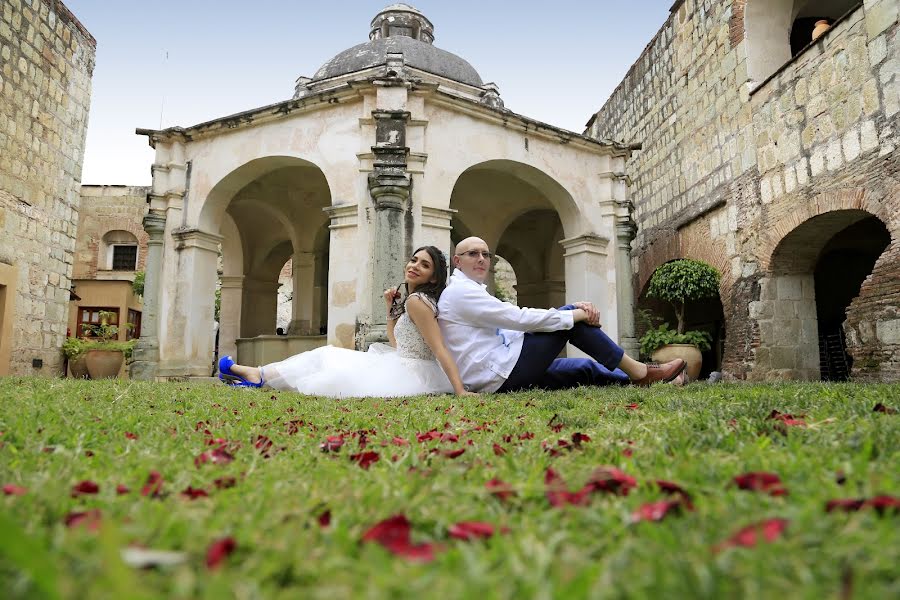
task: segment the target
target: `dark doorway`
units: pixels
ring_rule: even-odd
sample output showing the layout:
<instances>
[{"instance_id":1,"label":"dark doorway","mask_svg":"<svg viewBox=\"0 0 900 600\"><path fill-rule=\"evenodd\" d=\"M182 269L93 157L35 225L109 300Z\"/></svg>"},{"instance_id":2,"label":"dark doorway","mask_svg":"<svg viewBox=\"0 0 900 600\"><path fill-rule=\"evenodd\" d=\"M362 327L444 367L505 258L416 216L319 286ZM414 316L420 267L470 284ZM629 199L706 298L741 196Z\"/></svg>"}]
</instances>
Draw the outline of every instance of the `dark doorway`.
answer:
<instances>
[{"instance_id":1,"label":"dark doorway","mask_svg":"<svg viewBox=\"0 0 900 600\"><path fill-rule=\"evenodd\" d=\"M842 325L846 318L846 311L853 299L859 295L861 284L872 271L876 261L890 242L890 236L884 224L877 217L868 217L838 232L827 242L819 256L814 273L816 306L819 334L819 346L821 379L825 381L844 381L848 379L852 368L852 359L848 353Z\"/></svg>"}]
</instances>

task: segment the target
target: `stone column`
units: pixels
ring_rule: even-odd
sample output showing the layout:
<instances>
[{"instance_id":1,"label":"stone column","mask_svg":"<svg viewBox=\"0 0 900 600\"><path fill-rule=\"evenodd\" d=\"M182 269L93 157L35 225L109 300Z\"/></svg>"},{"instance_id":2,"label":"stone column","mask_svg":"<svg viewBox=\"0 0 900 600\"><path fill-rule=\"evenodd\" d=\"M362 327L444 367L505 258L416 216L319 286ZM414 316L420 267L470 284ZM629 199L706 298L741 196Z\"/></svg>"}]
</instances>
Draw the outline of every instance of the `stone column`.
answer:
<instances>
[{"instance_id":1,"label":"stone column","mask_svg":"<svg viewBox=\"0 0 900 600\"><path fill-rule=\"evenodd\" d=\"M241 335L241 320L243 296L243 276L224 276L220 277L221 287L220 323L219 328L219 357L228 355L237 358L237 348L236 341Z\"/></svg>"},{"instance_id":2,"label":"stone column","mask_svg":"<svg viewBox=\"0 0 900 600\"><path fill-rule=\"evenodd\" d=\"M141 336L134 349L133 354L134 361L130 364L129 375L132 380L152 380L156 378L159 360L158 311L163 248L166 219L164 215L151 211L143 218L143 226L149 237L147 244L147 257L145 263L145 278L141 332Z\"/></svg>"},{"instance_id":3,"label":"stone column","mask_svg":"<svg viewBox=\"0 0 900 600\"><path fill-rule=\"evenodd\" d=\"M292 317L287 329L288 335L310 335L313 318L313 309L315 290L315 255L310 252L295 252L292 256Z\"/></svg>"},{"instance_id":4,"label":"stone column","mask_svg":"<svg viewBox=\"0 0 900 600\"><path fill-rule=\"evenodd\" d=\"M618 207L615 223L616 241L616 267L615 271L616 285L616 308L618 320L618 343L630 357L637 359L640 353L640 349L635 330L635 301L633 281L633 269L631 259L631 243L635 236L637 228L631 216L631 201L617 203Z\"/></svg>"},{"instance_id":5,"label":"stone column","mask_svg":"<svg viewBox=\"0 0 900 600\"><path fill-rule=\"evenodd\" d=\"M386 313L383 300L383 290L400 283L407 254L411 252L411 233L406 226L407 202L410 196L411 180L406 168L409 149L405 146L405 132L410 113L405 111L387 111L377 110L372 112L376 122L376 144L372 149L375 155L374 168L368 179L368 186L374 208L373 231L373 265L369 330L364 340L365 347L374 342L386 341Z\"/></svg>"},{"instance_id":6,"label":"stone column","mask_svg":"<svg viewBox=\"0 0 900 600\"><path fill-rule=\"evenodd\" d=\"M564 249L566 298L568 302L579 301L589 301L597 305L604 314L609 317L607 299L607 248L609 240L598 235L589 233L559 241ZM569 347L566 354L570 357L582 357L587 356L579 350ZM614 332L610 331L609 323L602 318L601 323L611 337L615 338Z\"/></svg>"}]
</instances>

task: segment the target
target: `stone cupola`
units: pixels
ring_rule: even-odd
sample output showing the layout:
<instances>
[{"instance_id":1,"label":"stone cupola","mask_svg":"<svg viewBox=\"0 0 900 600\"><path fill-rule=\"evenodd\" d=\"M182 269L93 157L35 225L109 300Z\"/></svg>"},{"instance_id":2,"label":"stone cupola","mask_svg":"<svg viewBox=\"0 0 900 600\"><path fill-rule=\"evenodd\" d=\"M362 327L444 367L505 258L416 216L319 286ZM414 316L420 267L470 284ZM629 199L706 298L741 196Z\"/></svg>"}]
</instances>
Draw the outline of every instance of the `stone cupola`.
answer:
<instances>
[{"instance_id":1,"label":"stone cupola","mask_svg":"<svg viewBox=\"0 0 900 600\"><path fill-rule=\"evenodd\" d=\"M430 44L434 42L434 26L418 9L406 4L398 3L389 6L380 11L373 19L370 25L369 40L375 40L401 36L410 38Z\"/></svg>"}]
</instances>

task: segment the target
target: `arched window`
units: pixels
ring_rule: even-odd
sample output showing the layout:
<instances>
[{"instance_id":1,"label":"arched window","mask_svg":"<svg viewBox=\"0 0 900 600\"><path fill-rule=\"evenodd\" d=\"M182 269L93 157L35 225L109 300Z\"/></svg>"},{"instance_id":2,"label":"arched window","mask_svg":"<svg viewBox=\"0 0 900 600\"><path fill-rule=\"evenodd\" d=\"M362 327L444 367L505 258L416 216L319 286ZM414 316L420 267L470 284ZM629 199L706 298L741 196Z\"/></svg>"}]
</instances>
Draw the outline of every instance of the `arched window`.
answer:
<instances>
[{"instance_id":1,"label":"arched window","mask_svg":"<svg viewBox=\"0 0 900 600\"><path fill-rule=\"evenodd\" d=\"M103 237L98 258L98 268L102 270L125 271L136 271L138 256L138 239L128 231L114 230L106 233Z\"/></svg>"},{"instance_id":2,"label":"arched window","mask_svg":"<svg viewBox=\"0 0 900 600\"><path fill-rule=\"evenodd\" d=\"M744 25L746 34L748 75L753 82L758 84L764 81L813 42L813 33L818 21L825 21L829 25L862 3L858 0L748 0L744 16Z\"/></svg>"}]
</instances>

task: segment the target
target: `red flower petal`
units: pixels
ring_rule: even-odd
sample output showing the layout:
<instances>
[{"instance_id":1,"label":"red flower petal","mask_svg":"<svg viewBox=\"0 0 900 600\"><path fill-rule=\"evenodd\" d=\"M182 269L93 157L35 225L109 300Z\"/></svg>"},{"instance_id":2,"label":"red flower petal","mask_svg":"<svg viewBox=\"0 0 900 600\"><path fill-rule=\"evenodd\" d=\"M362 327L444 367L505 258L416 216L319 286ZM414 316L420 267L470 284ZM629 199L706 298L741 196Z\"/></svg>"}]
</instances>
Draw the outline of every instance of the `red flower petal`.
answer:
<instances>
[{"instance_id":1,"label":"red flower petal","mask_svg":"<svg viewBox=\"0 0 900 600\"><path fill-rule=\"evenodd\" d=\"M632 522L647 521L660 521L664 518L671 512L679 512L683 504L682 500L667 500L642 504L631 516Z\"/></svg>"},{"instance_id":2,"label":"red flower petal","mask_svg":"<svg viewBox=\"0 0 900 600\"><path fill-rule=\"evenodd\" d=\"M521 440L533 439L535 437L533 432L524 432L518 436L518 439Z\"/></svg>"},{"instance_id":3,"label":"red flower petal","mask_svg":"<svg viewBox=\"0 0 900 600\"><path fill-rule=\"evenodd\" d=\"M255 448L266 458L270 457L269 456L269 451L274 443L266 436L262 435L258 435L256 440L254 444Z\"/></svg>"},{"instance_id":4,"label":"red flower petal","mask_svg":"<svg viewBox=\"0 0 900 600\"><path fill-rule=\"evenodd\" d=\"M636 410L641 406L637 403L631 403L626 405L625 404L625 408L629 410Z\"/></svg>"},{"instance_id":5,"label":"red flower petal","mask_svg":"<svg viewBox=\"0 0 900 600\"><path fill-rule=\"evenodd\" d=\"M440 439L442 435L441 433L435 430L433 430L423 433L417 433L416 438L419 443L422 443L433 440Z\"/></svg>"},{"instance_id":6,"label":"red flower petal","mask_svg":"<svg viewBox=\"0 0 900 600\"><path fill-rule=\"evenodd\" d=\"M99 486L94 482L89 480L85 480L78 483L73 486L70 493L71 497L78 497L84 495L90 495L97 494L99 490Z\"/></svg>"},{"instance_id":7,"label":"red flower petal","mask_svg":"<svg viewBox=\"0 0 900 600\"><path fill-rule=\"evenodd\" d=\"M234 459L233 455L222 447L219 447L214 449L203 452L194 459L194 463L196 467L208 462L214 464L228 464Z\"/></svg>"},{"instance_id":8,"label":"red flower petal","mask_svg":"<svg viewBox=\"0 0 900 600\"><path fill-rule=\"evenodd\" d=\"M192 500L209 496L207 492L203 489L195 488L189 486L180 494Z\"/></svg>"},{"instance_id":9,"label":"red flower petal","mask_svg":"<svg viewBox=\"0 0 900 600\"><path fill-rule=\"evenodd\" d=\"M690 494L679 485L670 481L662 480L656 480L656 484L662 492L669 494L673 494L681 496L681 501L688 510L693 510L692 498Z\"/></svg>"},{"instance_id":10,"label":"red flower petal","mask_svg":"<svg viewBox=\"0 0 900 600\"><path fill-rule=\"evenodd\" d=\"M834 499L826 502L825 511L830 513L835 511L852 512L860 510L864 505L866 501L864 498L856 499L849 498L845 499Z\"/></svg>"},{"instance_id":11,"label":"red flower petal","mask_svg":"<svg viewBox=\"0 0 900 600\"><path fill-rule=\"evenodd\" d=\"M458 435L451 433L442 433L440 437L440 441L445 442L458 442Z\"/></svg>"},{"instance_id":12,"label":"red flower petal","mask_svg":"<svg viewBox=\"0 0 900 600\"><path fill-rule=\"evenodd\" d=\"M623 456L627 457L631 457L633 454L633 450L630 448L624 448L622 451Z\"/></svg>"},{"instance_id":13,"label":"red flower petal","mask_svg":"<svg viewBox=\"0 0 900 600\"><path fill-rule=\"evenodd\" d=\"M14 484L7 484L3 486L4 495L13 495L20 496L26 494L28 490L24 487Z\"/></svg>"},{"instance_id":14,"label":"red flower petal","mask_svg":"<svg viewBox=\"0 0 900 600\"><path fill-rule=\"evenodd\" d=\"M392 444L398 446L408 446L409 444L408 440L404 438L395 436L391 441Z\"/></svg>"},{"instance_id":15,"label":"red flower petal","mask_svg":"<svg viewBox=\"0 0 900 600\"><path fill-rule=\"evenodd\" d=\"M880 402L873 407L873 412L879 412L887 414L895 414L898 412L896 408L889 407L884 404Z\"/></svg>"},{"instance_id":16,"label":"red flower petal","mask_svg":"<svg viewBox=\"0 0 900 600\"><path fill-rule=\"evenodd\" d=\"M338 452L344 443L344 437L339 435L340 436L328 436L325 442L320 443L320 449L324 452Z\"/></svg>"},{"instance_id":17,"label":"red flower petal","mask_svg":"<svg viewBox=\"0 0 900 600\"><path fill-rule=\"evenodd\" d=\"M577 492L570 492L563 478L555 471L551 468L547 468L545 475L545 485L546 489L545 494L552 507L560 507L568 505L582 506L588 503L589 495L592 490L591 486L587 485Z\"/></svg>"},{"instance_id":18,"label":"red flower petal","mask_svg":"<svg viewBox=\"0 0 900 600\"><path fill-rule=\"evenodd\" d=\"M782 413L774 409L769 415L767 419L779 421L786 426L792 426L805 427L806 423L801 418L807 416L803 414L794 415Z\"/></svg>"},{"instance_id":19,"label":"red flower petal","mask_svg":"<svg viewBox=\"0 0 900 600\"><path fill-rule=\"evenodd\" d=\"M462 455L466 451L465 448L461 448L453 450L442 450L441 454L451 459L454 459Z\"/></svg>"},{"instance_id":20,"label":"red flower petal","mask_svg":"<svg viewBox=\"0 0 900 600\"><path fill-rule=\"evenodd\" d=\"M435 547L429 544L412 545L410 539L410 524L404 515L396 515L378 523L369 529L361 538L361 542L376 542L393 554L412 560L426 562L433 560Z\"/></svg>"},{"instance_id":21,"label":"red flower petal","mask_svg":"<svg viewBox=\"0 0 900 600\"><path fill-rule=\"evenodd\" d=\"M331 518L331 513L330 509L326 510L317 517L317 522L321 528L326 528L330 526Z\"/></svg>"},{"instance_id":22,"label":"red flower petal","mask_svg":"<svg viewBox=\"0 0 900 600\"><path fill-rule=\"evenodd\" d=\"M99 509L91 509L91 510L80 512L70 512L65 516L64 521L66 527L73 528L81 526L90 531L98 531L101 521L101 513Z\"/></svg>"},{"instance_id":23,"label":"red flower petal","mask_svg":"<svg viewBox=\"0 0 900 600\"><path fill-rule=\"evenodd\" d=\"M508 484L498 479L494 478L486 482L485 486L490 493L502 501L505 501L516 494L513 488Z\"/></svg>"},{"instance_id":24,"label":"red flower petal","mask_svg":"<svg viewBox=\"0 0 900 600\"><path fill-rule=\"evenodd\" d=\"M493 446L493 451L495 455L500 456L504 455L507 452L503 447L496 443L494 443Z\"/></svg>"},{"instance_id":25,"label":"red flower petal","mask_svg":"<svg viewBox=\"0 0 900 600\"><path fill-rule=\"evenodd\" d=\"M450 526L448 530L450 536L457 539L468 541L478 539L485 539L491 537L494 533L494 526L488 523L471 521L460 522Z\"/></svg>"},{"instance_id":26,"label":"red flower petal","mask_svg":"<svg viewBox=\"0 0 900 600\"><path fill-rule=\"evenodd\" d=\"M146 483L142 488L141 493L143 496L158 497L161 495L163 483L163 477L158 471L152 470L149 475Z\"/></svg>"},{"instance_id":27,"label":"red flower petal","mask_svg":"<svg viewBox=\"0 0 900 600\"><path fill-rule=\"evenodd\" d=\"M726 540L715 546L713 550L717 552L726 548L739 546L746 547L752 547L761 542L772 542L778 538L787 528L789 522L787 519L775 518L751 524L741 529Z\"/></svg>"},{"instance_id":28,"label":"red flower petal","mask_svg":"<svg viewBox=\"0 0 900 600\"><path fill-rule=\"evenodd\" d=\"M135 434L131 432L125 432L125 436L127 439L134 440L138 439L138 436Z\"/></svg>"},{"instance_id":29,"label":"red flower petal","mask_svg":"<svg viewBox=\"0 0 900 600\"><path fill-rule=\"evenodd\" d=\"M586 442L590 442L591 438L587 435L579 432L575 432L572 436L572 443L576 445L576 446L580 446L581 443Z\"/></svg>"},{"instance_id":30,"label":"red flower petal","mask_svg":"<svg viewBox=\"0 0 900 600\"><path fill-rule=\"evenodd\" d=\"M214 541L208 546L206 557L206 565L208 569L217 569L229 554L230 555L236 548L236 543L232 537L225 537Z\"/></svg>"},{"instance_id":31,"label":"red flower petal","mask_svg":"<svg viewBox=\"0 0 900 600\"><path fill-rule=\"evenodd\" d=\"M128 494L131 490L126 486L122 484L118 484L116 487L116 491L117 495L121 495Z\"/></svg>"},{"instance_id":32,"label":"red flower petal","mask_svg":"<svg viewBox=\"0 0 900 600\"><path fill-rule=\"evenodd\" d=\"M371 465L372 464L379 461L379 457L378 453L371 451L351 455L350 460L357 463L363 470L368 470Z\"/></svg>"},{"instance_id":33,"label":"red flower petal","mask_svg":"<svg viewBox=\"0 0 900 600\"><path fill-rule=\"evenodd\" d=\"M218 489L224 489L234 487L236 483L236 478L229 476L227 477L218 478L214 480L214 486Z\"/></svg>"},{"instance_id":34,"label":"red flower petal","mask_svg":"<svg viewBox=\"0 0 900 600\"><path fill-rule=\"evenodd\" d=\"M588 481L588 485L592 486L594 491L601 491L613 493L625 496L637 485L636 479L613 467L600 467L595 469Z\"/></svg>"},{"instance_id":35,"label":"red flower petal","mask_svg":"<svg viewBox=\"0 0 900 600\"><path fill-rule=\"evenodd\" d=\"M865 506L868 507L874 508L880 515L886 513L896 513L900 512L900 498L884 495L871 498L865 502Z\"/></svg>"},{"instance_id":36,"label":"red flower petal","mask_svg":"<svg viewBox=\"0 0 900 600\"><path fill-rule=\"evenodd\" d=\"M782 496L788 493L777 474L765 472L750 472L733 477L733 481L740 489L747 490L764 492L774 496Z\"/></svg>"}]
</instances>

